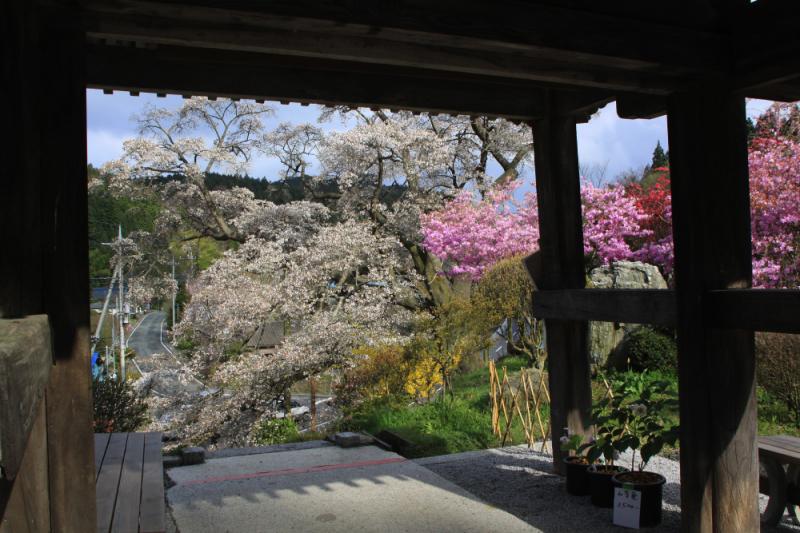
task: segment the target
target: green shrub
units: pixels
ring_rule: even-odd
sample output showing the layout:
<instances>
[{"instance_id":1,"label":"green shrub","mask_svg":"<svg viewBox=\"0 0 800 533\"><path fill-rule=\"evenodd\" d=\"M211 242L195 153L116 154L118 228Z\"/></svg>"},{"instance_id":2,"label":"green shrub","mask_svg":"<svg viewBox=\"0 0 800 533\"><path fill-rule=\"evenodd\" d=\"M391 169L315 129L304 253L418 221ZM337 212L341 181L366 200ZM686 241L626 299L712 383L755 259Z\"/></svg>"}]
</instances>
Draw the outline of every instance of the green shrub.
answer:
<instances>
[{"instance_id":1,"label":"green shrub","mask_svg":"<svg viewBox=\"0 0 800 533\"><path fill-rule=\"evenodd\" d=\"M297 441L300 437L296 424L289 416L284 418L266 419L255 426L252 435L253 442L258 445L271 445Z\"/></svg>"},{"instance_id":2,"label":"green shrub","mask_svg":"<svg viewBox=\"0 0 800 533\"><path fill-rule=\"evenodd\" d=\"M488 410L484 412L478 411L467 401L457 398L451 401L430 403L410 406L400 398L385 397L363 403L351 414L351 418L345 424L345 428L352 430L364 430L375 435L382 430L389 430L410 441L412 445L403 453L408 457L421 457L454 453L478 449L484 449L496 444L496 440L491 431L491 420Z\"/></svg>"},{"instance_id":3,"label":"green shrub","mask_svg":"<svg viewBox=\"0 0 800 533\"><path fill-rule=\"evenodd\" d=\"M175 344L176 348L181 351L192 351L196 346L196 342L188 336L184 336L179 338Z\"/></svg>"},{"instance_id":4,"label":"green shrub","mask_svg":"<svg viewBox=\"0 0 800 533\"><path fill-rule=\"evenodd\" d=\"M800 335L773 333L757 333L755 338L757 369L757 378L760 385L773 397L783 402L793 414L796 427L800 428Z\"/></svg>"},{"instance_id":5,"label":"green shrub","mask_svg":"<svg viewBox=\"0 0 800 533\"><path fill-rule=\"evenodd\" d=\"M147 421L146 413L147 409L142 397L135 391L129 382L123 382L111 379L100 380L96 379L93 382L93 397L94 431L99 433L104 432L133 432Z\"/></svg>"},{"instance_id":6,"label":"green shrub","mask_svg":"<svg viewBox=\"0 0 800 533\"><path fill-rule=\"evenodd\" d=\"M634 330L627 335L626 344L628 355L628 364L630 369L638 371L651 370L659 370L667 372L675 372L677 368L677 345L673 337L648 327L643 326Z\"/></svg>"}]
</instances>

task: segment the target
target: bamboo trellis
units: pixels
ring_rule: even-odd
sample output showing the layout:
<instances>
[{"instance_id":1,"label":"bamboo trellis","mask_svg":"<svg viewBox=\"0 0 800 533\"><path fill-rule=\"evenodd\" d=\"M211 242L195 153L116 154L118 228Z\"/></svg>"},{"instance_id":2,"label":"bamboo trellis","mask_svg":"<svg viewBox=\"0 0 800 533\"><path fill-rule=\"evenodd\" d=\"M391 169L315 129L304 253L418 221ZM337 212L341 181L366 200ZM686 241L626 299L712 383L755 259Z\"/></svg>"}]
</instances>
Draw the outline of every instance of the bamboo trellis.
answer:
<instances>
[{"instance_id":1,"label":"bamboo trellis","mask_svg":"<svg viewBox=\"0 0 800 533\"><path fill-rule=\"evenodd\" d=\"M537 440L535 430L538 426L541 437L541 452L544 453L551 430L548 418L542 419L540 409L543 405L551 403L544 372L540 372L536 385L530 375L530 370L524 369L520 370L518 386L514 387L509 379L507 368L502 367L502 379L494 362L489 361L490 393L492 412L492 429L494 434L501 438L501 446L505 445L515 418L519 419L525 434L528 447L532 447Z\"/></svg>"}]
</instances>

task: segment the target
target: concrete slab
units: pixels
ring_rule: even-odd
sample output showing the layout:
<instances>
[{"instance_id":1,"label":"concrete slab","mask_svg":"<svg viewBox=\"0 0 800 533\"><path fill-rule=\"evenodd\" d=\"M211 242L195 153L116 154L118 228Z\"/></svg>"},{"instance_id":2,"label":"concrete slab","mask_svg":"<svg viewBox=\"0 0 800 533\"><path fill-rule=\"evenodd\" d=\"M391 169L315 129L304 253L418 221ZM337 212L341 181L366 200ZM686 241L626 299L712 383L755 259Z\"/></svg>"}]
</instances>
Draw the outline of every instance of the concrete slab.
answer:
<instances>
[{"instance_id":1,"label":"concrete slab","mask_svg":"<svg viewBox=\"0 0 800 533\"><path fill-rule=\"evenodd\" d=\"M541 531L508 513L488 505L459 487L420 465L374 446L345 449L331 447L211 459L204 464L170 469L167 474L175 484L167 492L167 497L179 531L198 533L213 532L428 532L472 532L501 531L505 533Z\"/></svg>"}]
</instances>

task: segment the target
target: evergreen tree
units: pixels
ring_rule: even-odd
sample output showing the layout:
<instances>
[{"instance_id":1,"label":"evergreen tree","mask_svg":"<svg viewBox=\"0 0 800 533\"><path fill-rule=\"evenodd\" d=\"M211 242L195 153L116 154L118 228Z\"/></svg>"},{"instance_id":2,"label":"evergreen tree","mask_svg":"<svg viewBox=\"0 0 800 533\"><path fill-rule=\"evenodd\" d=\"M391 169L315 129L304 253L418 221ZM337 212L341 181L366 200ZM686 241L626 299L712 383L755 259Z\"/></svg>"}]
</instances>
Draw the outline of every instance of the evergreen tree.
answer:
<instances>
[{"instance_id":1,"label":"evergreen tree","mask_svg":"<svg viewBox=\"0 0 800 533\"><path fill-rule=\"evenodd\" d=\"M657 144L654 150L651 164L651 168L654 169L661 167L665 167L669 165L668 153L664 151L659 141L657 141Z\"/></svg>"}]
</instances>

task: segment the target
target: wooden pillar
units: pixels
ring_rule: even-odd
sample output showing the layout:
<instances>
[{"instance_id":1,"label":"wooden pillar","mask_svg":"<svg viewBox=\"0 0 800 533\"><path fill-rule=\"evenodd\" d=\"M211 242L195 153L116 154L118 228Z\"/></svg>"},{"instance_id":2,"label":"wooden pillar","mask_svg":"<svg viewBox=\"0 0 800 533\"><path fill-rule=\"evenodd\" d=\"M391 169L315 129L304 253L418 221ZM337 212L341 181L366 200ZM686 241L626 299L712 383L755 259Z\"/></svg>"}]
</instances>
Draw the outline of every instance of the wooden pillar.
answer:
<instances>
[{"instance_id":1,"label":"wooden pillar","mask_svg":"<svg viewBox=\"0 0 800 533\"><path fill-rule=\"evenodd\" d=\"M85 62L84 50L85 36L78 26L78 20L68 11L54 16L44 28L42 48L46 59L40 72L41 148L44 155L42 162L43 204L48 213L52 213L52 225L47 228L45 253L44 304L52 326L55 363L47 392L47 418L51 522L54 531L91 531L95 529L94 442L92 424L92 390L90 364L88 238L88 216Z\"/></svg>"},{"instance_id":2,"label":"wooden pillar","mask_svg":"<svg viewBox=\"0 0 800 533\"><path fill-rule=\"evenodd\" d=\"M47 314L51 325L53 364L44 399L47 483L33 488L36 494L49 494L50 528L54 531L93 531L95 527L95 506L91 388L89 348L88 223L86 168L86 139L84 61L83 48L85 38L73 9L49 13L32 2L9 2L2 5L3 75L2 94L7 102L11 132L4 159L7 169L0 199L0 244L4 251L0 260L0 318L17 317L34 314ZM0 505L6 491L0 482ZM13 483L32 483L18 478Z\"/></svg>"},{"instance_id":3,"label":"wooden pillar","mask_svg":"<svg viewBox=\"0 0 800 533\"><path fill-rule=\"evenodd\" d=\"M586 276L584 264L582 216L580 198L580 186L575 118L549 111L545 118L534 122L533 129L540 237L541 279L537 281L540 289L584 289ZM563 473L559 438L563 435L563 428L569 427L572 432L586 433L590 427L591 391L588 334L588 323L584 321L564 320L546 320L549 383L552 400L551 415L554 470ZM557 102L552 101L549 109L556 109Z\"/></svg>"},{"instance_id":4,"label":"wooden pillar","mask_svg":"<svg viewBox=\"0 0 800 533\"><path fill-rule=\"evenodd\" d=\"M704 296L709 289L750 288L752 277L749 192L744 99L719 88L672 95L668 108L678 326L681 442L681 492L683 531L729 533L759 531L757 448L755 444L757 426L755 391L754 344L752 331L715 329L710 326Z\"/></svg>"}]
</instances>

